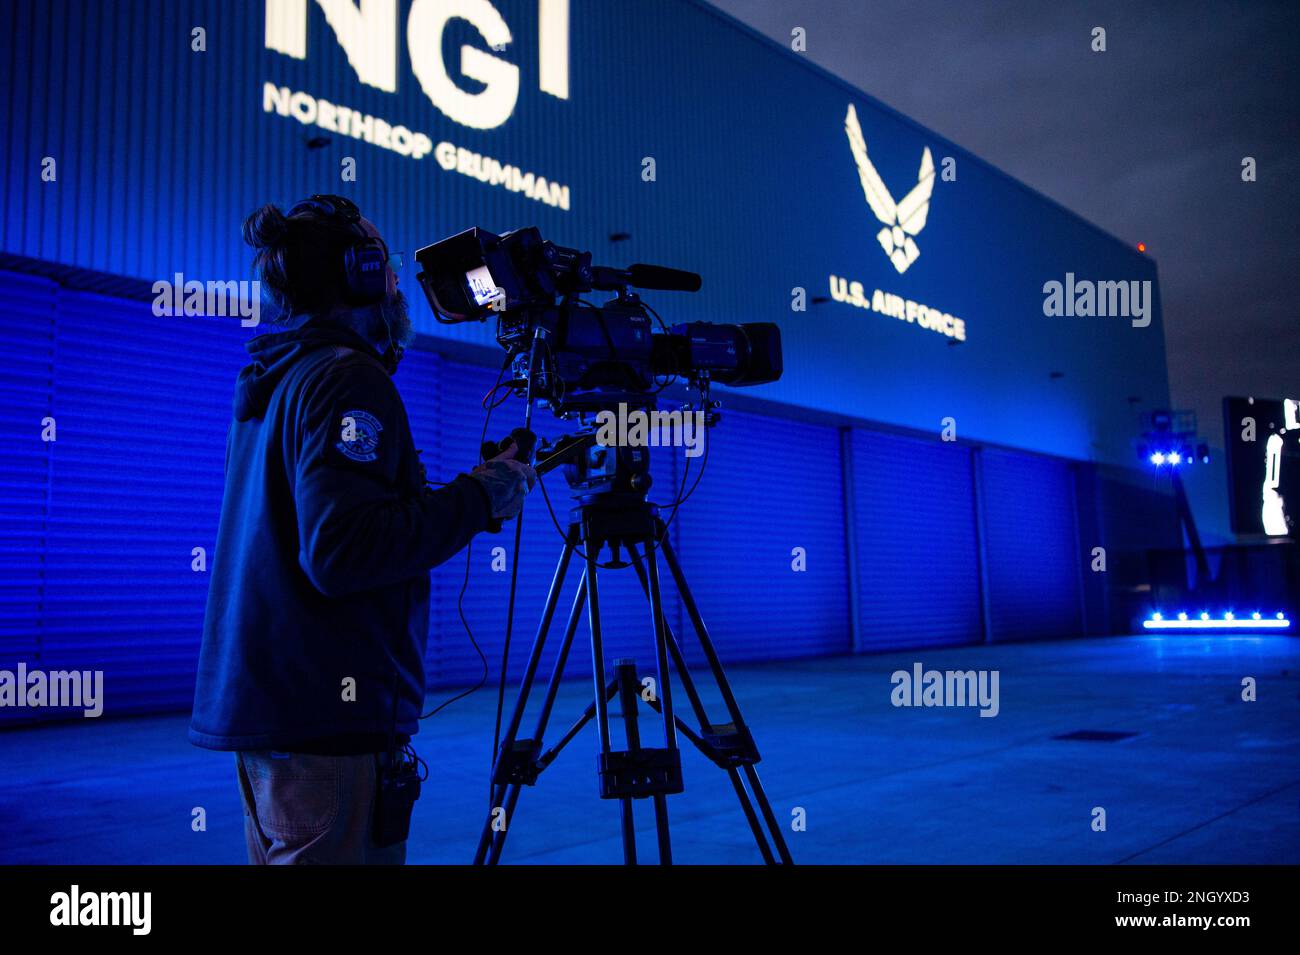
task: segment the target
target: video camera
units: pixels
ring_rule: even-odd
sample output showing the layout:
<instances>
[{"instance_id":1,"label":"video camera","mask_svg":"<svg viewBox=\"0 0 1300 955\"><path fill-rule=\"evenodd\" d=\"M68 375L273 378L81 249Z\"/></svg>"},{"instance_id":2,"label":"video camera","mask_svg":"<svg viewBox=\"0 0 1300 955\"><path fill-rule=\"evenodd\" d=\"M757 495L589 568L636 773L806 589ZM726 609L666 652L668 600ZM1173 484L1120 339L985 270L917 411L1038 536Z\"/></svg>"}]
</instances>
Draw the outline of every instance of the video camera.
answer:
<instances>
[{"instance_id":1,"label":"video camera","mask_svg":"<svg viewBox=\"0 0 1300 955\"><path fill-rule=\"evenodd\" d=\"M497 235L475 227L416 251L421 271L416 276L439 322L447 324L478 321L497 315L496 341L512 355L515 381L531 383L530 397L547 401L557 415L604 411L623 401L630 407L653 408L656 395L677 376L706 392L710 381L742 387L775 381L783 374L779 327L772 323L719 324L696 321L653 330L652 312L630 288L697 292L701 277L678 269L638 264L622 269L592 265L592 255L544 240L535 226ZM601 306L578 298L592 290L616 293Z\"/></svg>"}]
</instances>

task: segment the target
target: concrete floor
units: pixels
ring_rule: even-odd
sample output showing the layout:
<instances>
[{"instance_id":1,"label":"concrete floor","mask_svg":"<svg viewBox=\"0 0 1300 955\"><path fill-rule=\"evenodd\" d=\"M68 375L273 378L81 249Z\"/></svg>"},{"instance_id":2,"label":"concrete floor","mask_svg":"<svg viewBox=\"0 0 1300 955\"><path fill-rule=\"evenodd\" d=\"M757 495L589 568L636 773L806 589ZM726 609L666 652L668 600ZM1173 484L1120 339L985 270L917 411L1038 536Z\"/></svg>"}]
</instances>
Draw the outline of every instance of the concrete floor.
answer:
<instances>
[{"instance_id":1,"label":"concrete floor","mask_svg":"<svg viewBox=\"0 0 1300 955\"><path fill-rule=\"evenodd\" d=\"M802 807L808 828L787 835L795 860L804 863L1300 863L1300 640L1290 637L1137 637L917 651L736 668L730 672L739 699L765 757L759 768L780 819ZM230 756L197 750L184 741L185 715L0 731L0 863L242 863L242 818ZM409 853L411 862L462 863L470 860L486 800L485 780L495 693L484 689L427 722L416 743L434 770L416 810ZM519 863L603 863L620 861L617 805L596 798L593 729L588 728L520 801L504 860ZM683 742L686 792L668 798L677 862L750 864L759 858L725 776ZM1000 670L1000 714L989 719L968 708L894 708L889 674L919 661L927 668ZM1114 743L1053 740L1053 736L1081 729L1128 731L1138 735ZM567 720L587 703L588 683L566 683L556 712ZM643 861L654 860L653 820L648 803L638 803ZM1241 680L1250 675L1258 682L1258 702L1241 701ZM191 810L200 805L207 811L207 832L191 832ZM1094 806L1106 811L1106 832L1091 829Z\"/></svg>"}]
</instances>

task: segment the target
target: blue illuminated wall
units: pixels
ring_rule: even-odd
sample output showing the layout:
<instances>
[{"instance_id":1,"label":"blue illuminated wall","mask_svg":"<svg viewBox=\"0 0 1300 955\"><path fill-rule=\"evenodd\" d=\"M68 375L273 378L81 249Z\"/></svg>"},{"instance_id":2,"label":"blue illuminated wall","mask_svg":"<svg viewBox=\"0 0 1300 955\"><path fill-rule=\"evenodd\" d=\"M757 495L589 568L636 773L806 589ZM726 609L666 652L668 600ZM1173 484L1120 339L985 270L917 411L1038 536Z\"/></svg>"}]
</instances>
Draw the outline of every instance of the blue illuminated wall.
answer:
<instances>
[{"instance_id":1,"label":"blue illuminated wall","mask_svg":"<svg viewBox=\"0 0 1300 955\"><path fill-rule=\"evenodd\" d=\"M725 662L1100 632L1128 625L1110 590L1142 581L1142 548L1171 541L1168 500L1131 471L1132 395L1153 406L1168 403L1161 316L1139 329L1122 319L1045 318L1041 285L1065 277L1155 280L1154 263L963 151L702 4L685 0L554 3L569 10L567 99L540 91L536 0L492 0L513 39L494 51L465 20L450 23L439 50L458 86L481 88L457 70L462 43L519 67L519 95L506 121L488 130L452 121L428 100L412 73L407 0L398 3L396 93L361 84L317 3L305 3L306 59L264 49L266 2L18 2L0 9L0 169L0 347L11 436L0 469L0 664L104 669L110 714L184 707L190 695L207 581L190 554L214 545L231 387L249 332L230 319L152 316L149 284L177 273L203 281L250 277L238 226L253 207L318 191L349 193L404 252L474 224L500 231L527 224L610 265L644 260L692 269L705 277L699 295L652 294L666 321L777 321L783 330L786 376L771 386L726 394L707 469L697 488L681 457L656 459L654 501L696 488L670 532ZM479 401L501 356L485 327L435 325L408 266L402 277L423 333L397 379L431 478L444 481L473 463L483 419ZM567 211L441 167L433 153L418 160L264 111L264 82L323 98L567 185ZM875 168L895 199L915 185L922 151L955 163L956 181L936 181L916 260L900 274L881 249L843 124L853 103ZM482 667L459 622L463 559L434 572L428 665L431 686L462 686L479 678ZM560 546L549 512L534 495L526 516L516 647L527 643ZM831 274L951 313L966 321L966 342L831 298ZM643 655L649 617L628 570L607 582L610 655ZM462 604L482 649L496 667L507 576L478 571ZM1113 547L1107 580L1080 568L1098 542ZM679 601L668 599L668 623L681 634L687 622ZM512 402L493 421L494 435L519 422ZM45 417L58 420L58 440L40 441ZM563 521L565 489L554 484L550 501ZM191 51L193 28L205 29L206 52ZM954 419L956 442L939 439L943 418ZM498 538L474 543L478 568ZM269 0L280 15L294 16L295 0ZM345 159L355 159L356 181L338 177ZM31 711L3 710L0 720L31 719Z\"/></svg>"},{"instance_id":2,"label":"blue illuminated wall","mask_svg":"<svg viewBox=\"0 0 1300 955\"><path fill-rule=\"evenodd\" d=\"M267 199L288 202L313 190L349 193L382 228L394 248L408 251L476 223L498 232L531 223L562 244L591 249L603 263L656 262L692 269L705 277L700 294L653 296L667 320L777 321L783 329L787 373L761 395L774 401L927 431L952 415L964 437L1081 459L1131 464L1132 395L1154 408L1169 400L1161 315L1141 329L1120 318L1047 318L1042 312L1044 282L1066 278L1156 281L1155 263L957 147L710 8L693 0L547 1L551 10L568 8L567 99L540 90L538 0L498 0L466 6L498 13L512 39L496 52L465 19L450 22L438 50L453 80L469 91L483 87L458 71L462 44L518 67L518 99L502 124L481 130L450 120L424 93L411 64L437 52L407 42L410 1L397 2L395 93L362 84L319 5L307 0L19 1L0 14L8 95L0 97L0 126L6 133L0 250L151 280L178 272L199 280L247 277L248 250L237 239L242 216ZM265 83L342 105L569 186L568 211L442 168L433 152L418 160L264 110ZM957 178L935 183L917 260L900 275L882 251L844 128L848 105L855 105L871 161L896 200L916 184L923 150ZM827 300L831 274L958 316L967 324L967 342L833 300L792 312L793 288ZM306 59L266 49L266 10L306 23ZM487 327L435 327L422 301L416 311L425 332L480 344L491 342ZM204 28L207 52L192 52L191 30ZM43 158L57 161L57 182L42 181ZM355 158L356 182L339 179L344 158ZM643 180L646 160L654 160L655 181Z\"/></svg>"}]
</instances>

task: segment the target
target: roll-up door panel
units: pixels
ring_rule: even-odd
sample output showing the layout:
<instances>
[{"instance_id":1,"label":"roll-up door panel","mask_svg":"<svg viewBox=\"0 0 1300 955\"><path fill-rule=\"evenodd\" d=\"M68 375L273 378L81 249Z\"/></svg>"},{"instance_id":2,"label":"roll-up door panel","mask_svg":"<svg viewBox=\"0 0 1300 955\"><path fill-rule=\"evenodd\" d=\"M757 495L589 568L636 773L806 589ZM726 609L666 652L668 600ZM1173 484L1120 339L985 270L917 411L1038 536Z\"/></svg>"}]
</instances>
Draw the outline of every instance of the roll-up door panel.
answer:
<instances>
[{"instance_id":1,"label":"roll-up door panel","mask_svg":"<svg viewBox=\"0 0 1300 955\"><path fill-rule=\"evenodd\" d=\"M854 429L851 435L859 598L859 632L863 650L949 645L981 641L983 633L971 452L964 446Z\"/></svg>"},{"instance_id":2,"label":"roll-up door panel","mask_svg":"<svg viewBox=\"0 0 1300 955\"><path fill-rule=\"evenodd\" d=\"M48 669L104 670L105 713L182 708L190 703L208 582L207 572L193 569L194 548L202 547L211 561L219 515L226 434L234 377L246 357L241 344L248 334L232 319L196 317L154 318L149 304L66 290L60 294L53 406L59 433L51 452L52 474L46 546L45 625L42 665Z\"/></svg>"},{"instance_id":3,"label":"roll-up door panel","mask_svg":"<svg viewBox=\"0 0 1300 955\"><path fill-rule=\"evenodd\" d=\"M47 280L0 271L0 359L4 368L5 453L0 471L0 669L13 670L20 662L32 667L39 666L45 620L47 571L44 561L52 444L43 439L44 421L53 412L51 400L55 360L55 324L59 287ZM30 712L0 707L0 721L31 716Z\"/></svg>"},{"instance_id":4,"label":"roll-up door panel","mask_svg":"<svg viewBox=\"0 0 1300 955\"><path fill-rule=\"evenodd\" d=\"M851 652L851 636L839 434L836 428L724 410L721 423L709 431L710 446L703 472L699 470L703 457L694 458L682 484L689 489L702 472L700 482L678 513L679 551L686 576L723 663L804 657ZM692 663L701 659L690 634L686 641Z\"/></svg>"},{"instance_id":5,"label":"roll-up door panel","mask_svg":"<svg viewBox=\"0 0 1300 955\"><path fill-rule=\"evenodd\" d=\"M1078 556L1075 533L1073 480L1070 468L1065 462L1023 454L982 450L981 481L987 542L985 552L988 563L989 611L993 640L1047 639L1077 635L1081 630Z\"/></svg>"}]
</instances>

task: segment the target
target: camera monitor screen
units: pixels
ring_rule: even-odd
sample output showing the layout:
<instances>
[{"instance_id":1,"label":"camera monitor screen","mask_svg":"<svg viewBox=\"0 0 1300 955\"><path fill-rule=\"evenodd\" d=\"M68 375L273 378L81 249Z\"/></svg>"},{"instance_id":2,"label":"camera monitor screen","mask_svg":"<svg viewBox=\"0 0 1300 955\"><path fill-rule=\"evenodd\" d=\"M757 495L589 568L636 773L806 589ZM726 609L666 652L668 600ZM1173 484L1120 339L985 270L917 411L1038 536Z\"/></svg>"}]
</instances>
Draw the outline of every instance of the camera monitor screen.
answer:
<instances>
[{"instance_id":1,"label":"camera monitor screen","mask_svg":"<svg viewBox=\"0 0 1300 955\"><path fill-rule=\"evenodd\" d=\"M1300 399L1229 398L1224 399L1224 410L1232 528L1235 533L1274 536L1300 536Z\"/></svg>"},{"instance_id":2,"label":"camera monitor screen","mask_svg":"<svg viewBox=\"0 0 1300 955\"><path fill-rule=\"evenodd\" d=\"M465 275L475 302L479 306L486 305L499 296L500 292L486 264L470 270Z\"/></svg>"}]
</instances>

